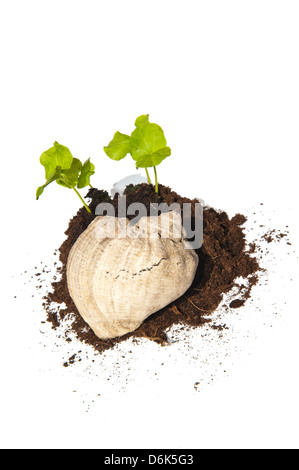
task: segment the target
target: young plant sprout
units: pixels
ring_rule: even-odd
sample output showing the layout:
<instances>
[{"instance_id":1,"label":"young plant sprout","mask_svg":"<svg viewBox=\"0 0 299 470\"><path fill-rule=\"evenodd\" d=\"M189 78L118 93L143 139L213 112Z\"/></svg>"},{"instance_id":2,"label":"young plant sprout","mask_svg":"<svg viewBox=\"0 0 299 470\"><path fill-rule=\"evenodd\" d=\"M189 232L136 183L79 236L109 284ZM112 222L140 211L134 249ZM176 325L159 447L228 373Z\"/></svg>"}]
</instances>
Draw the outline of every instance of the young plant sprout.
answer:
<instances>
[{"instance_id":1,"label":"young plant sprout","mask_svg":"<svg viewBox=\"0 0 299 470\"><path fill-rule=\"evenodd\" d=\"M130 136L121 133L117 131L108 146L104 147L104 150L108 157L114 160L118 161L124 158L129 152L136 163L136 168L145 168L148 183L151 184L148 168L153 167L155 176L155 190L158 194L158 180L156 167L167 157L171 155L171 149L166 145L167 143L162 128L156 124L149 122L149 115L142 115L135 120L135 129Z\"/></svg>"},{"instance_id":2,"label":"young plant sprout","mask_svg":"<svg viewBox=\"0 0 299 470\"><path fill-rule=\"evenodd\" d=\"M80 194L77 189L81 189L87 186L91 186L90 182L90 178L95 172L95 166L91 163L89 158L83 165L79 159L73 157L69 149L66 147L55 142L53 147L41 154L40 162L45 168L46 183L38 188L36 194L37 201L48 185L55 181L60 185L73 190L78 196L88 212L91 213L89 208Z\"/></svg>"}]
</instances>

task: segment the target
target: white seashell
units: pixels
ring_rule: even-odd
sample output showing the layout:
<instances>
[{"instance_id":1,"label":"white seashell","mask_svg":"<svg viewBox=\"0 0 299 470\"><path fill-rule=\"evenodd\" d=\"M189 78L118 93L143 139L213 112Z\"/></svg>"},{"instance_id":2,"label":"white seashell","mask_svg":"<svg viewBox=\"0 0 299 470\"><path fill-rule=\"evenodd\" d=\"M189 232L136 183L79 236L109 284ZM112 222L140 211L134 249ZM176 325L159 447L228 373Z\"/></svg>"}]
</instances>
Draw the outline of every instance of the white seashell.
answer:
<instances>
[{"instance_id":1,"label":"white seashell","mask_svg":"<svg viewBox=\"0 0 299 470\"><path fill-rule=\"evenodd\" d=\"M175 212L168 212L156 217L142 217L136 225L130 224L129 220L124 218L120 219L108 216L97 217L75 243L70 253L67 268L67 278L69 292L80 314L99 338L106 339L124 335L137 329L145 319L183 295L192 284L198 264L198 257L194 250L186 248L185 234L181 221L181 216Z\"/></svg>"}]
</instances>

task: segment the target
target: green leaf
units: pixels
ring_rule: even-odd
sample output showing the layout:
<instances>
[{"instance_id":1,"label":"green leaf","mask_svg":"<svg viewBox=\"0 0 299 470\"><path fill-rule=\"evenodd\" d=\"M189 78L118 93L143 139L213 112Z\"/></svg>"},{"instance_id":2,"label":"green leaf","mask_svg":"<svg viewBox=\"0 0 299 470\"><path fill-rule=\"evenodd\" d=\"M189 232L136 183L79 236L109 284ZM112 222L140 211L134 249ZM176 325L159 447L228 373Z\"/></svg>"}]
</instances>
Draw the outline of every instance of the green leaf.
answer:
<instances>
[{"instance_id":1,"label":"green leaf","mask_svg":"<svg viewBox=\"0 0 299 470\"><path fill-rule=\"evenodd\" d=\"M81 174L80 174L77 186L80 190L81 189L89 185L90 185L90 178L95 172L95 167L90 161L90 159L88 159L84 164L81 170Z\"/></svg>"},{"instance_id":2,"label":"green leaf","mask_svg":"<svg viewBox=\"0 0 299 470\"><path fill-rule=\"evenodd\" d=\"M166 146L166 139L163 131L161 127L154 123L144 122L137 127L131 134L131 155L136 162L136 167L150 167L159 165L165 158L171 154L170 148Z\"/></svg>"},{"instance_id":3,"label":"green leaf","mask_svg":"<svg viewBox=\"0 0 299 470\"><path fill-rule=\"evenodd\" d=\"M73 160L72 164L70 168L66 170L62 170L59 177L56 182L60 185L69 188L75 188L78 183L80 173L82 168L82 164L80 160L75 158L73 158Z\"/></svg>"},{"instance_id":4,"label":"green leaf","mask_svg":"<svg viewBox=\"0 0 299 470\"><path fill-rule=\"evenodd\" d=\"M137 168L142 167L146 168L150 167L154 167L158 165L171 154L171 149L167 145L166 139L163 131L161 127L154 123L149 123L149 114L138 116L135 122L135 129L130 136L116 132L113 139L108 146L104 148L105 153L111 158L115 160L122 160L129 152L134 160L135 160Z\"/></svg>"},{"instance_id":5,"label":"green leaf","mask_svg":"<svg viewBox=\"0 0 299 470\"><path fill-rule=\"evenodd\" d=\"M136 168L149 168L154 166L158 166L165 158L171 155L171 150L168 146L164 148L159 150L151 154L146 155L141 158L138 159L136 163Z\"/></svg>"},{"instance_id":6,"label":"green leaf","mask_svg":"<svg viewBox=\"0 0 299 470\"><path fill-rule=\"evenodd\" d=\"M130 136L121 133L117 131L114 135L113 139L111 141L106 148L104 146L104 150L108 157L109 157L114 160L118 161L122 159L130 152L131 146L131 140Z\"/></svg>"},{"instance_id":7,"label":"green leaf","mask_svg":"<svg viewBox=\"0 0 299 470\"><path fill-rule=\"evenodd\" d=\"M71 167L73 160L73 156L68 148L55 142L53 147L42 153L40 157L40 162L45 168L45 173L46 171L45 177L47 181L51 174L55 171L58 166L63 170L67 170Z\"/></svg>"},{"instance_id":8,"label":"green leaf","mask_svg":"<svg viewBox=\"0 0 299 470\"><path fill-rule=\"evenodd\" d=\"M135 126L138 127L144 123L149 121L149 114L145 115L142 115L137 118L135 122Z\"/></svg>"},{"instance_id":9,"label":"green leaf","mask_svg":"<svg viewBox=\"0 0 299 470\"><path fill-rule=\"evenodd\" d=\"M43 153L40 157L40 163L45 167L46 175L46 183L38 188L36 192L36 199L38 199L43 193L46 186L55 181L60 185L74 190L74 191L80 199L88 212L91 213L91 211L75 187L79 184L79 188L84 187L89 180L90 176L94 173L94 166L88 159L83 166L79 159L73 157L69 149L55 142L53 147Z\"/></svg>"},{"instance_id":10,"label":"green leaf","mask_svg":"<svg viewBox=\"0 0 299 470\"><path fill-rule=\"evenodd\" d=\"M42 195L45 188L50 184L55 181L60 177L61 171L61 167L58 166L50 175L45 184L37 189L36 196L37 201L41 195Z\"/></svg>"}]
</instances>

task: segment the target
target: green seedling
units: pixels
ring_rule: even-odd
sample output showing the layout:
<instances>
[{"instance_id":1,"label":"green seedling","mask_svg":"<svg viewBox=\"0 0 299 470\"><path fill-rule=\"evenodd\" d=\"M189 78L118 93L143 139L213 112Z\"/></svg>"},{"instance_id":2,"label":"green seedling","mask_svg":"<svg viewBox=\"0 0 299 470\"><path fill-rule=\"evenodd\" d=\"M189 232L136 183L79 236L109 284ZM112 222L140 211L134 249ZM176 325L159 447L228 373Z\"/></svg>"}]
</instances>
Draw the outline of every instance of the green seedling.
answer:
<instances>
[{"instance_id":1,"label":"green seedling","mask_svg":"<svg viewBox=\"0 0 299 470\"><path fill-rule=\"evenodd\" d=\"M80 160L74 157L68 148L55 142L53 147L43 153L40 157L40 163L45 167L45 177L46 181L44 185L41 186L37 189L36 196L37 201L43 193L45 188L50 184L56 181L56 183L69 189L73 189L89 213L92 213L78 191L78 190L92 185L90 183L90 178L95 172L95 166L91 163L89 158L83 165Z\"/></svg>"},{"instance_id":2,"label":"green seedling","mask_svg":"<svg viewBox=\"0 0 299 470\"><path fill-rule=\"evenodd\" d=\"M162 128L156 124L149 122L149 115L142 115L135 120L135 129L131 134L131 136L117 132L115 134L109 145L103 148L107 156L114 160L118 161L124 158L129 152L136 163L136 168L145 168L148 183L151 184L148 168L153 167L155 176L155 190L158 194L158 184L157 171L156 167L167 157L171 155L171 150L168 146Z\"/></svg>"}]
</instances>

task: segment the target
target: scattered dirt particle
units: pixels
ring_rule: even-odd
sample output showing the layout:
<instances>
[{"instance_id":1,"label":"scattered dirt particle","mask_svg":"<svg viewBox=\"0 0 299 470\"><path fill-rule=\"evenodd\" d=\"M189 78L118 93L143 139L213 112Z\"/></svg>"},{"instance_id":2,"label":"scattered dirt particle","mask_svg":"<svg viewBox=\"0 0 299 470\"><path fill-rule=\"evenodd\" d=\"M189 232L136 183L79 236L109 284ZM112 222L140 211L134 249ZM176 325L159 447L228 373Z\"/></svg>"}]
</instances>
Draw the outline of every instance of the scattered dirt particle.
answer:
<instances>
[{"instance_id":1,"label":"scattered dirt particle","mask_svg":"<svg viewBox=\"0 0 299 470\"><path fill-rule=\"evenodd\" d=\"M245 300L243 299L236 299L231 302L230 301L229 307L235 309L239 308L245 304Z\"/></svg>"}]
</instances>

